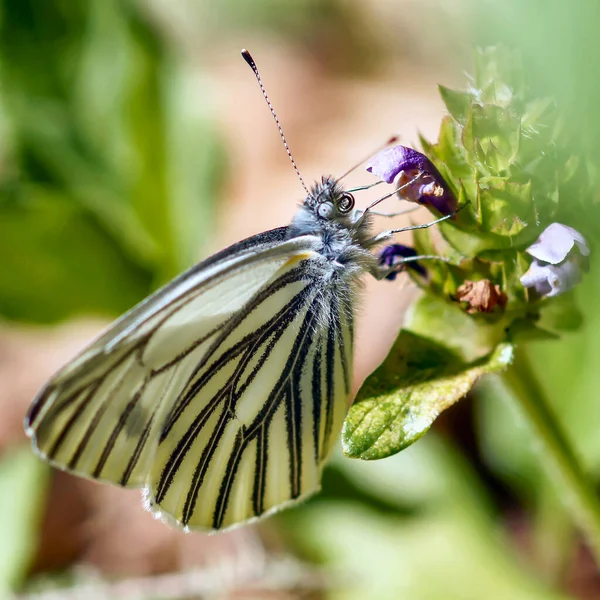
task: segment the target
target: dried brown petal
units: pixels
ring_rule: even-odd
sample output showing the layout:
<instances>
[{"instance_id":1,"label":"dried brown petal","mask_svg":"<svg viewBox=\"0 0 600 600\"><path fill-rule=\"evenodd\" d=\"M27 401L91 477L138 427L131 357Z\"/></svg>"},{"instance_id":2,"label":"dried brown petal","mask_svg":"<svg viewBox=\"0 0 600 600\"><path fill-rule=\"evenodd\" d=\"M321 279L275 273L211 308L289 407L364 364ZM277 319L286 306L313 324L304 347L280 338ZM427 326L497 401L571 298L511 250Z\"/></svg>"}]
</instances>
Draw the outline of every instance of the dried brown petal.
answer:
<instances>
[{"instance_id":1,"label":"dried brown petal","mask_svg":"<svg viewBox=\"0 0 600 600\"><path fill-rule=\"evenodd\" d=\"M493 311L496 306L502 308L506 305L507 298L498 285L494 285L491 281L487 279L476 281L465 281L458 289L456 295L458 301L467 303L466 311L471 314L481 312L488 313Z\"/></svg>"}]
</instances>

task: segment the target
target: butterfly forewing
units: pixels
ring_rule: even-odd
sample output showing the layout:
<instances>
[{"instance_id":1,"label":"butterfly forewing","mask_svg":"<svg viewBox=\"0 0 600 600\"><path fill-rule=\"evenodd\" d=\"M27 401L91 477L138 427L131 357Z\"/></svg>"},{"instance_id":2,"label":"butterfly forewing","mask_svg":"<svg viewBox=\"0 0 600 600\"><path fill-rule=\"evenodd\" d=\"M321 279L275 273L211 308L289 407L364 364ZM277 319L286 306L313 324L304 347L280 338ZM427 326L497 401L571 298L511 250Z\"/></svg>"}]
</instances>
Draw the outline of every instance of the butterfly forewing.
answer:
<instances>
[{"instance_id":1,"label":"butterfly forewing","mask_svg":"<svg viewBox=\"0 0 600 600\"><path fill-rule=\"evenodd\" d=\"M315 249L315 239L308 236L285 241L285 227L244 241L195 267L124 316L45 387L31 407L27 420L28 431L40 453L59 467L90 477L132 487L145 487L148 504L171 520L192 528L219 529L262 514L286 502L318 490L321 466L346 411L351 365L351 314L324 279L332 274L329 266Z\"/></svg>"}]
</instances>

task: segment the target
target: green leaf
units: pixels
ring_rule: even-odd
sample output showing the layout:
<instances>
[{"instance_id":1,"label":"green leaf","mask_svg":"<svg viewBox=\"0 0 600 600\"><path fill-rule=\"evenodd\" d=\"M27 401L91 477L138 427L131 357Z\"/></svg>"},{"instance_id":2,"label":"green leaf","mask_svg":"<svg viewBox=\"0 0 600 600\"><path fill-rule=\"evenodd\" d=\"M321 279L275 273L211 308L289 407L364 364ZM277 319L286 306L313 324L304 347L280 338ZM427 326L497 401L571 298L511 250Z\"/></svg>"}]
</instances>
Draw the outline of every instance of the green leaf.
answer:
<instances>
[{"instance_id":1,"label":"green leaf","mask_svg":"<svg viewBox=\"0 0 600 600\"><path fill-rule=\"evenodd\" d=\"M520 135L520 119L513 115L510 111L494 105L481 106L473 103L470 108L462 136L464 146L474 159L473 164L485 172L496 175L503 173L515 162L519 151Z\"/></svg>"},{"instance_id":2,"label":"green leaf","mask_svg":"<svg viewBox=\"0 0 600 600\"><path fill-rule=\"evenodd\" d=\"M553 101L549 98L537 98L529 102L525 107L524 112L521 118L521 124L523 129L530 133L529 130L533 130L531 132L536 132L536 126L538 126L538 122L541 118L553 105Z\"/></svg>"},{"instance_id":3,"label":"green leaf","mask_svg":"<svg viewBox=\"0 0 600 600\"><path fill-rule=\"evenodd\" d=\"M48 481L49 469L31 450L28 445L19 449L14 449L4 454L0 463L0 487L4 492L0 497L0 530L3 534L0 538L0 595L7 594L22 584L37 546L37 534Z\"/></svg>"},{"instance_id":4,"label":"green leaf","mask_svg":"<svg viewBox=\"0 0 600 600\"><path fill-rule=\"evenodd\" d=\"M165 101L168 150L167 181L170 194L170 208L179 270L187 268L196 261L206 239L213 233L213 209L216 197L224 180L226 156L217 127L210 120L211 110L208 94L199 95L188 89L195 75L182 69L172 69L168 87L169 91Z\"/></svg>"},{"instance_id":5,"label":"green leaf","mask_svg":"<svg viewBox=\"0 0 600 600\"><path fill-rule=\"evenodd\" d=\"M488 323L464 312L457 303L429 294L423 294L412 306L405 318L404 328L414 333L448 348L465 362L472 362L491 352L505 337L505 326L502 322Z\"/></svg>"},{"instance_id":6,"label":"green leaf","mask_svg":"<svg viewBox=\"0 0 600 600\"><path fill-rule=\"evenodd\" d=\"M491 232L499 235L514 236L521 232L530 222L535 223L531 195L531 183L521 184L509 181L504 178L493 177L479 179L479 204L481 212L481 219L482 231Z\"/></svg>"},{"instance_id":7,"label":"green leaf","mask_svg":"<svg viewBox=\"0 0 600 600\"><path fill-rule=\"evenodd\" d=\"M507 338L513 343L518 344L522 342L552 340L556 340L560 338L558 335L550 332L537 326L531 316L526 318L517 318L511 323L507 331Z\"/></svg>"},{"instance_id":8,"label":"green leaf","mask_svg":"<svg viewBox=\"0 0 600 600\"><path fill-rule=\"evenodd\" d=\"M465 363L455 354L443 346L403 329L386 360L367 380L361 389L344 423L342 437L344 453L350 457L366 460L376 460L395 454L416 441L429 429L438 415L465 395L481 375L502 370L512 361L512 345L500 344L491 354L471 363Z\"/></svg>"},{"instance_id":9,"label":"green leaf","mask_svg":"<svg viewBox=\"0 0 600 600\"><path fill-rule=\"evenodd\" d=\"M199 101L196 88L190 92L191 81L196 85L198 71L185 73L143 10L114 0L83 5L49 3L39 8L34 0L10 1L0 3L0 69L3 83L0 94L2 140L0 149L7 167L0 178L0 250L5 258L0 266L0 314L13 319L48 322L87 312L113 315L131 307L155 287L193 263L212 223L212 207L222 160L215 129L209 126L211 103Z\"/></svg>"},{"instance_id":10,"label":"green leaf","mask_svg":"<svg viewBox=\"0 0 600 600\"><path fill-rule=\"evenodd\" d=\"M439 163L445 164L448 170L454 176L447 181L452 187L456 186L456 182L460 180L467 189L468 194L474 191L471 187L474 181L475 171L469 163L467 159L466 153L461 141L462 128L450 117L448 116L442 120L437 144L431 145L427 154L430 159L439 167Z\"/></svg>"},{"instance_id":11,"label":"green leaf","mask_svg":"<svg viewBox=\"0 0 600 600\"><path fill-rule=\"evenodd\" d=\"M440 84L438 88L443 101L451 115L456 121L462 125L464 125L466 121L470 105L473 100L473 98L471 94L450 89Z\"/></svg>"},{"instance_id":12,"label":"green leaf","mask_svg":"<svg viewBox=\"0 0 600 600\"><path fill-rule=\"evenodd\" d=\"M518 234L512 235L503 235L493 232L489 232L466 230L449 221L446 221L439 224L439 229L444 238L452 247L465 256L470 257L476 257L486 252L500 250L511 250L517 247L521 247L533 242L536 236L537 228L523 228Z\"/></svg>"}]
</instances>

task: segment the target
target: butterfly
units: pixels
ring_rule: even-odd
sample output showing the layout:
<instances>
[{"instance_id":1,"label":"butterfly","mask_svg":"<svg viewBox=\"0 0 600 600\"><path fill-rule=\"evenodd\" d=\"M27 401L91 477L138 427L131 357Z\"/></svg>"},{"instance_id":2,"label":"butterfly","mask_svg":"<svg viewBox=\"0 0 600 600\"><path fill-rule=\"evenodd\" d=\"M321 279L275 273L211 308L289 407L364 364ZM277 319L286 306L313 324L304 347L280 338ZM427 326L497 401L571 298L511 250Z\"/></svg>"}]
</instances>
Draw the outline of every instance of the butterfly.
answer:
<instances>
[{"instance_id":1,"label":"butterfly","mask_svg":"<svg viewBox=\"0 0 600 600\"><path fill-rule=\"evenodd\" d=\"M380 279L389 274L372 251L400 229L373 235L370 208L358 212L353 196L332 176L325 176L309 189L291 224L259 234L235 244L195 266L127 312L48 382L31 404L24 424L36 452L55 466L78 475L131 488L142 488L146 507L163 520L183 528L218 531L263 516L319 490L322 469L345 418L351 391L356 298L362 275L369 274ZM269 102L255 65L246 55Z\"/></svg>"}]
</instances>

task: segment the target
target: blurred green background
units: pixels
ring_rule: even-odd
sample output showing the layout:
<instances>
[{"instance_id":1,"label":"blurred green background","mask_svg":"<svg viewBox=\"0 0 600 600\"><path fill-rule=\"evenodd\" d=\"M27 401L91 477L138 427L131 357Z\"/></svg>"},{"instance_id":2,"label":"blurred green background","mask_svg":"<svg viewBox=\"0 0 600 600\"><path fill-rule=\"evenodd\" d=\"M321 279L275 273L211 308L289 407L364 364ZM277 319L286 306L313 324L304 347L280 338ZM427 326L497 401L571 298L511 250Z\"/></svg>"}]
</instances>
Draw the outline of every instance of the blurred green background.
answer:
<instances>
[{"instance_id":1,"label":"blurred green background","mask_svg":"<svg viewBox=\"0 0 600 600\"><path fill-rule=\"evenodd\" d=\"M521 51L526 82L534 94L555 97L573 128L573 144L586 150L592 169L600 163L600 81L595 72L600 53L600 6L596 0L411 1L339 0L199 0L175 3L164 0L0 0L0 409L5 413L0 433L0 593L47 594L59 587L59 597L93 590L102 597L202 597L210 591L217 597L472 599L600 598L600 576L532 447L530 435L499 380L490 377L440 420L426 437L402 454L380 462L362 463L335 456L325 474L323 494L252 529L211 537L173 533L140 511L136 497L51 473L31 452L19 424L36 388L100 326L209 252L240 236L284 223L300 192L251 74L238 56L241 46L253 49L300 165L308 165L309 179L332 169L341 169L407 123L433 138L442 113L434 83L466 85L473 46L504 43ZM592 257L592 271L577 291L585 326L559 341L531 345L529 353L558 415L590 472L600 481L600 403L598 397L600 353L600 269ZM594 252L599 229L597 197L573 199L571 222L587 236ZM117 578L131 582L129 588L110 587ZM375 356L379 349L368 346L357 351Z\"/></svg>"}]
</instances>

